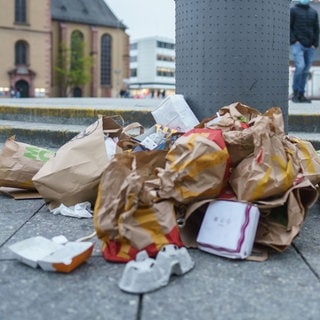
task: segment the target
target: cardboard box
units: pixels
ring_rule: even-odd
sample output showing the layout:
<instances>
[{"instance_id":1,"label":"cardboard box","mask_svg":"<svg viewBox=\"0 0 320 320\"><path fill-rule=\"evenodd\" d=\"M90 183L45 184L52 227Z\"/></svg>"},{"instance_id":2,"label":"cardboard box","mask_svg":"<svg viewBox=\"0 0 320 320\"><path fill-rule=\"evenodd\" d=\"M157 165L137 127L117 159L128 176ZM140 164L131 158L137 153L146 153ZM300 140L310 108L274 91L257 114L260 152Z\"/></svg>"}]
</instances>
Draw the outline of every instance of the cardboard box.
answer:
<instances>
[{"instance_id":1,"label":"cardboard box","mask_svg":"<svg viewBox=\"0 0 320 320\"><path fill-rule=\"evenodd\" d=\"M207 209L200 228L197 239L198 248L204 251L221 256L236 259L245 259L251 254L255 237L259 219L260 213L258 208L251 204L234 201L217 200L210 203Z\"/></svg>"},{"instance_id":2,"label":"cardboard box","mask_svg":"<svg viewBox=\"0 0 320 320\"><path fill-rule=\"evenodd\" d=\"M176 130L180 132L185 132L191 129L199 123L199 122L182 95L174 95L168 97L160 104L158 108L151 112L157 124Z\"/></svg>"},{"instance_id":3,"label":"cardboard box","mask_svg":"<svg viewBox=\"0 0 320 320\"><path fill-rule=\"evenodd\" d=\"M64 272L66 273L70 272L84 262L91 256L94 244L90 242L68 242L64 244L58 243L40 236L37 236L15 243L8 248L14 253L16 259L34 268L40 266L43 270L48 271Z\"/></svg>"}]
</instances>

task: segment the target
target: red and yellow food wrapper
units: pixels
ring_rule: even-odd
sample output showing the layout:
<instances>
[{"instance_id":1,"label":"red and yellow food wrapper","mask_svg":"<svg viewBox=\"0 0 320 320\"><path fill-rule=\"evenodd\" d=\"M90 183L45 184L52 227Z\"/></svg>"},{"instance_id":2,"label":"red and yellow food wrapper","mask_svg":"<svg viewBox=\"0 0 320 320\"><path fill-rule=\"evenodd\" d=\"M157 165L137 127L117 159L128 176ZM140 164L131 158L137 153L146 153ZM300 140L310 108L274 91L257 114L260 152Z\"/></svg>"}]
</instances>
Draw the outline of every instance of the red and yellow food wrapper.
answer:
<instances>
[{"instance_id":1,"label":"red and yellow food wrapper","mask_svg":"<svg viewBox=\"0 0 320 320\"><path fill-rule=\"evenodd\" d=\"M278 135L270 130L269 120L268 117L261 117L256 122L254 136L255 149L253 154L241 161L233 170L229 180L231 187L237 196L238 200L249 201L253 201L265 199L274 196L281 195L293 186L300 169L295 146L287 140L283 139L282 135Z\"/></svg>"},{"instance_id":2,"label":"red and yellow food wrapper","mask_svg":"<svg viewBox=\"0 0 320 320\"><path fill-rule=\"evenodd\" d=\"M161 182L159 193L160 198L167 199L171 198L180 203L189 203L195 200L213 198L217 196L226 185L229 172L229 156L222 134L221 130L214 130L207 128L195 128L178 138L167 154L166 159L166 165L164 169L159 169L158 175Z\"/></svg>"},{"instance_id":3,"label":"red and yellow food wrapper","mask_svg":"<svg viewBox=\"0 0 320 320\"><path fill-rule=\"evenodd\" d=\"M105 259L110 261L125 262L134 259L137 253L142 250L146 250L149 256L155 256L162 247L167 244L175 244L178 246L182 246L176 221L173 202L169 200L161 201L154 201L152 196L148 197L150 185L149 180L156 179L156 168L164 166L166 152L158 150L119 154L115 156L106 169L101 179L94 211L94 223L97 235L103 243L102 249Z\"/></svg>"}]
</instances>

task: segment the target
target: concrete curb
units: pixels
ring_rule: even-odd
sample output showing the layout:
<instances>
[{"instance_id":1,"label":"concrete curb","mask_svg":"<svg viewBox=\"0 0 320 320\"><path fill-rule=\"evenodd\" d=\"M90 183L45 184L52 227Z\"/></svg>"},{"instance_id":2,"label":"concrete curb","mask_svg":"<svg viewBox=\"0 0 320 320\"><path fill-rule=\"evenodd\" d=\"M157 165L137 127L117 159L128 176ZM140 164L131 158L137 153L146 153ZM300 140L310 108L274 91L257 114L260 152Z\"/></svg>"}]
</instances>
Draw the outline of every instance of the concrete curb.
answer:
<instances>
[{"instance_id":1,"label":"concrete curb","mask_svg":"<svg viewBox=\"0 0 320 320\"><path fill-rule=\"evenodd\" d=\"M148 128L155 124L151 111L161 104L162 100L144 99L146 100L128 99L99 99L91 98L76 99L69 98L65 99L0 99L0 138L3 142L12 135L16 135L17 140L43 147L59 147L97 119L99 115L110 116L116 115L122 117L124 126L134 122L139 122L143 127ZM320 101L314 101L310 104L294 104L289 100L288 130L289 134L294 133L294 135L303 139L311 141L316 149L320 149Z\"/></svg>"},{"instance_id":2,"label":"concrete curb","mask_svg":"<svg viewBox=\"0 0 320 320\"><path fill-rule=\"evenodd\" d=\"M320 137L320 115L318 114L311 115L307 114L302 114L298 115L294 114L290 114L288 120L288 130L290 131L305 132L315 133L319 133L319 139Z\"/></svg>"},{"instance_id":3,"label":"concrete curb","mask_svg":"<svg viewBox=\"0 0 320 320\"><path fill-rule=\"evenodd\" d=\"M36 122L79 125L88 125L97 119L99 115L109 116L118 115L124 119L126 125L132 122L138 122L145 126L150 126L150 123L154 123L154 121L150 111L153 110L128 110L119 108L111 109L79 108L73 107L69 108L49 107L40 106L30 107L4 106L0 104L0 116L2 120Z\"/></svg>"}]
</instances>

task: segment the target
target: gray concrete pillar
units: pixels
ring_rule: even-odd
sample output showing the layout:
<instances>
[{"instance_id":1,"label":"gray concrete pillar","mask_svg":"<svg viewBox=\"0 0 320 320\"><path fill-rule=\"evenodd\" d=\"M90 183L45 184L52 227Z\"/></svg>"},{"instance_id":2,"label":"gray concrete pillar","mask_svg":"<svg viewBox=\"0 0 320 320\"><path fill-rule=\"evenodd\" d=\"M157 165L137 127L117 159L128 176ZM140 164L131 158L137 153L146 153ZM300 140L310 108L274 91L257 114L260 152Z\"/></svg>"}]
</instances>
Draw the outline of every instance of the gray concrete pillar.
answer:
<instances>
[{"instance_id":1,"label":"gray concrete pillar","mask_svg":"<svg viewBox=\"0 0 320 320\"><path fill-rule=\"evenodd\" d=\"M281 107L287 124L288 108L289 47L289 26L290 18L289 14L290 0L176 0L176 94L183 94L186 100L198 118L200 120L215 113L219 108L237 101L246 104L263 112L273 106Z\"/></svg>"}]
</instances>

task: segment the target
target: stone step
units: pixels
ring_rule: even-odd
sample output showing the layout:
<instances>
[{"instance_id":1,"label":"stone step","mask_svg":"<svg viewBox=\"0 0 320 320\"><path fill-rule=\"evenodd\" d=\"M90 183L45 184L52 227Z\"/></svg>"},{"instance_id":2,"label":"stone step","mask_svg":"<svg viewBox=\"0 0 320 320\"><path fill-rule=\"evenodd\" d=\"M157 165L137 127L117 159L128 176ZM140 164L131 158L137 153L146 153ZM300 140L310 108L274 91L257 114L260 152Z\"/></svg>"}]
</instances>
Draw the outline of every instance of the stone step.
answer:
<instances>
[{"instance_id":1,"label":"stone step","mask_svg":"<svg viewBox=\"0 0 320 320\"><path fill-rule=\"evenodd\" d=\"M296 137L311 142L313 146L316 150L320 150L320 133L299 132L293 132L289 131L288 135Z\"/></svg>"},{"instance_id":2,"label":"stone step","mask_svg":"<svg viewBox=\"0 0 320 320\"><path fill-rule=\"evenodd\" d=\"M144 126L148 126L154 122L151 112L154 109L161 103L161 100L155 99L147 99L143 100L135 99L80 99L60 99L56 98L47 100L35 99L0 99L0 120L32 122L59 124L82 125L87 126L95 121L99 115L112 116L116 115L122 117L125 125L134 122L138 122Z\"/></svg>"},{"instance_id":3,"label":"stone step","mask_svg":"<svg viewBox=\"0 0 320 320\"><path fill-rule=\"evenodd\" d=\"M318 133L320 136L320 114L289 114L288 119L288 132L292 131L312 133Z\"/></svg>"},{"instance_id":4,"label":"stone step","mask_svg":"<svg viewBox=\"0 0 320 320\"><path fill-rule=\"evenodd\" d=\"M65 124L61 124L18 121L0 120L0 145L4 143L6 139L14 135L16 136L16 140L18 141L27 143L41 147L50 148L57 148L61 146L87 127L87 125ZM311 142L316 150L320 150L320 133L289 131L289 135L297 137ZM152 124L144 128L148 129Z\"/></svg>"},{"instance_id":5,"label":"stone step","mask_svg":"<svg viewBox=\"0 0 320 320\"><path fill-rule=\"evenodd\" d=\"M0 143L4 143L6 139L14 135L15 135L17 141L26 143L41 147L48 148L57 148L59 147L71 139L81 131L86 128L86 125L64 124L47 123L18 121L0 120Z\"/></svg>"},{"instance_id":6,"label":"stone step","mask_svg":"<svg viewBox=\"0 0 320 320\"><path fill-rule=\"evenodd\" d=\"M28 143L44 147L59 147L96 120L99 115L116 116L118 121L122 118L121 125L127 125L133 122L139 122L144 128L150 128L155 122L151 112L161 104L163 100L159 99L127 99L93 98L63 98L35 99L32 98L28 99L0 99L0 143L3 143L9 136L16 135L17 140ZM293 134L304 139L312 142L316 149L320 149L320 101L314 101L310 104L294 104L289 100L288 131Z\"/></svg>"},{"instance_id":7,"label":"stone step","mask_svg":"<svg viewBox=\"0 0 320 320\"><path fill-rule=\"evenodd\" d=\"M122 117L124 125L134 122L138 122L145 127L150 127L154 122L151 112L163 101L156 99L102 99L86 98L80 100L74 99L62 99L57 98L50 99L50 103L46 102L41 103L42 99L30 99L26 101L22 99L0 99L0 120L28 122L74 125L83 125L87 126L96 120L99 115L113 116L116 115ZM288 117L288 131L297 132L301 132L320 133L320 111L317 110L318 104L310 109L310 105L304 106L297 106L301 109L294 110L296 106L291 104Z\"/></svg>"}]
</instances>

